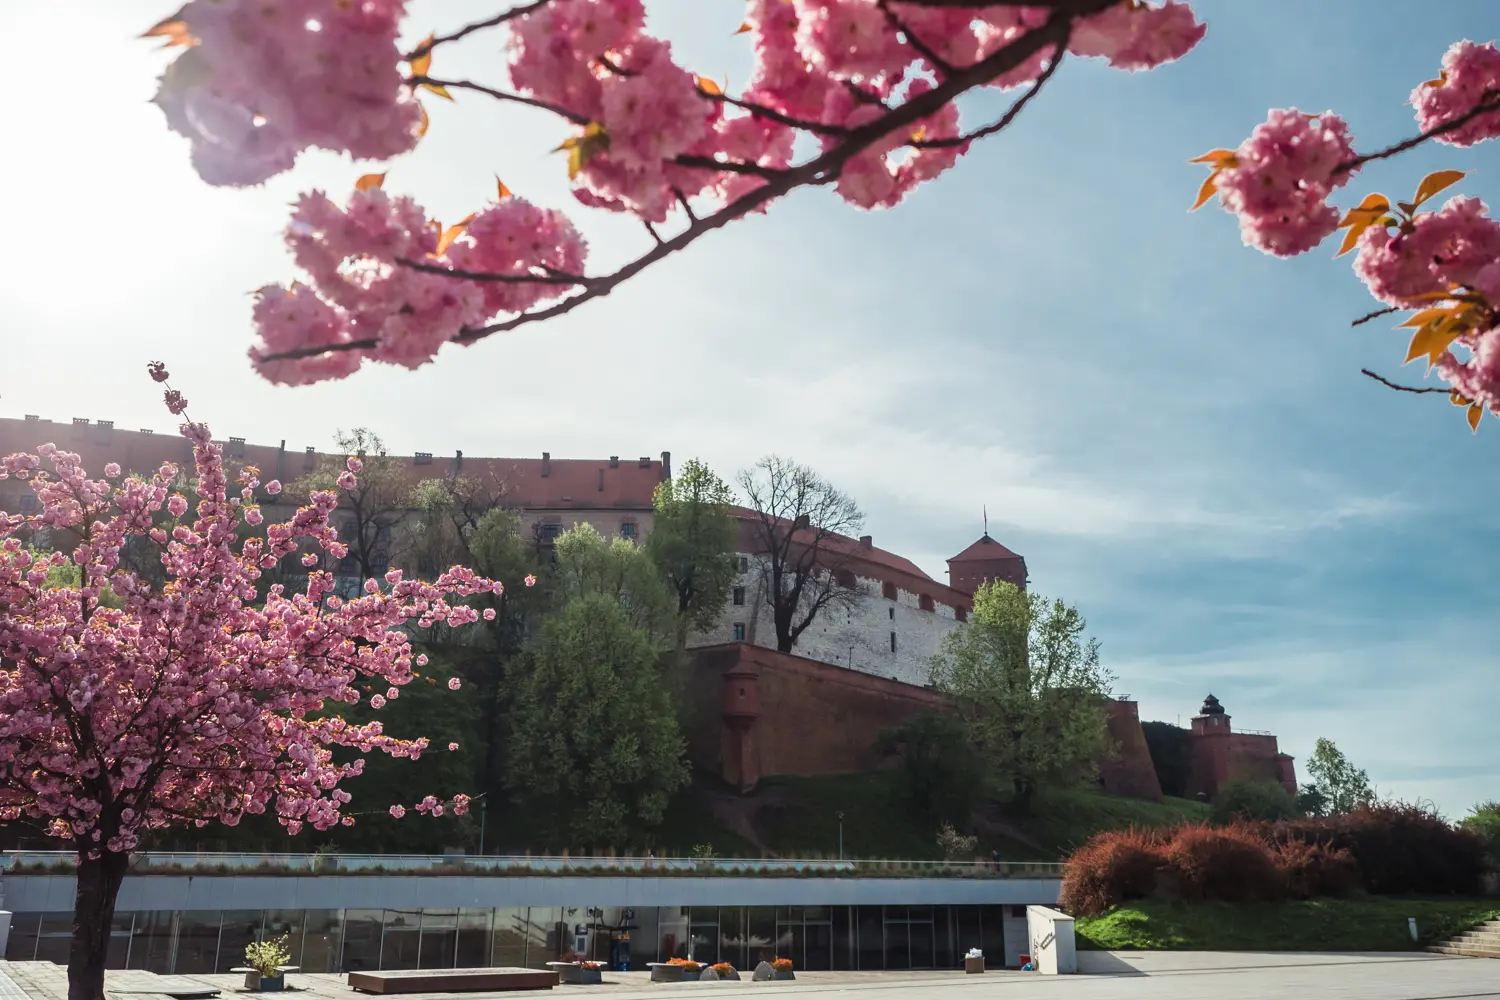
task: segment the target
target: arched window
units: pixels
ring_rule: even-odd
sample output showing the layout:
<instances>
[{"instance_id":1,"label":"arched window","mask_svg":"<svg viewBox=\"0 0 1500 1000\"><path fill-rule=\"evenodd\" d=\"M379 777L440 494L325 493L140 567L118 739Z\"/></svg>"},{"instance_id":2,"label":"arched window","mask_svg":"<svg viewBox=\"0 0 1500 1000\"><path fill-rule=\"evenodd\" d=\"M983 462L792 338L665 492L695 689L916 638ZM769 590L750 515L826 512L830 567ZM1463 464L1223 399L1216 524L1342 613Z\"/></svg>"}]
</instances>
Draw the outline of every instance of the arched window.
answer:
<instances>
[{"instance_id":1,"label":"arched window","mask_svg":"<svg viewBox=\"0 0 1500 1000\"><path fill-rule=\"evenodd\" d=\"M882 592L885 599L890 600L896 600L898 595L896 586L893 582L885 581L882 586Z\"/></svg>"},{"instance_id":2,"label":"arched window","mask_svg":"<svg viewBox=\"0 0 1500 1000\"><path fill-rule=\"evenodd\" d=\"M930 612L935 610L934 600L930 595L924 594L919 597L919 606L921 610Z\"/></svg>"},{"instance_id":3,"label":"arched window","mask_svg":"<svg viewBox=\"0 0 1500 1000\"><path fill-rule=\"evenodd\" d=\"M845 589L854 589L856 584L855 574L852 571L846 569L842 570L838 570L835 575L835 581L838 586Z\"/></svg>"}]
</instances>

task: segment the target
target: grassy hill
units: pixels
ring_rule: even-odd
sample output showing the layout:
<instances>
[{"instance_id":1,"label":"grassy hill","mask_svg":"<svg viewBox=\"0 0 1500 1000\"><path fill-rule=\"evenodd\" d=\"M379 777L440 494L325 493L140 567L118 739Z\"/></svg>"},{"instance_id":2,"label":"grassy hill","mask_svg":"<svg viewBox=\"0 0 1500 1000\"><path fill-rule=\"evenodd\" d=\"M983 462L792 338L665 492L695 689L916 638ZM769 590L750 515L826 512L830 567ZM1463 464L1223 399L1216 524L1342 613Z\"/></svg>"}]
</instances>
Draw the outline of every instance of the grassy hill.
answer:
<instances>
[{"instance_id":1,"label":"grassy hill","mask_svg":"<svg viewBox=\"0 0 1500 1000\"><path fill-rule=\"evenodd\" d=\"M704 780L675 802L658 833L659 851L685 852L697 845L711 844L718 857L763 855L833 857L839 853L841 812L844 857L937 859L936 825L910 816L894 775L887 771L834 777L765 779L753 794L743 796ZM1093 788L1055 790L1038 798L1030 815L1015 817L994 803L981 811L975 826L981 856L997 849L1004 860L1055 861L1102 829L1153 827L1206 818L1207 806L1185 800L1169 798L1159 803L1111 796Z\"/></svg>"}]
</instances>

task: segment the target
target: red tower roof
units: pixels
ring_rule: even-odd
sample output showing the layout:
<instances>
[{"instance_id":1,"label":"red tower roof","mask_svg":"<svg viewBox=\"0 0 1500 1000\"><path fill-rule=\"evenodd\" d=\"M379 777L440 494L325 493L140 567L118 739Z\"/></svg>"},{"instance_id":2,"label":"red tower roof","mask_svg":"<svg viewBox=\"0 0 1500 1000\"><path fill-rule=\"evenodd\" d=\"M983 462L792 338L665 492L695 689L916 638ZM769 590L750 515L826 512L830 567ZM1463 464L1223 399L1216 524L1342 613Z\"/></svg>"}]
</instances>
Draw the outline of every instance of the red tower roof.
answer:
<instances>
[{"instance_id":1,"label":"red tower roof","mask_svg":"<svg viewBox=\"0 0 1500 1000\"><path fill-rule=\"evenodd\" d=\"M947 560L949 563L979 561L988 561L1004 559L1017 559L1023 558L986 534L959 553Z\"/></svg>"}]
</instances>

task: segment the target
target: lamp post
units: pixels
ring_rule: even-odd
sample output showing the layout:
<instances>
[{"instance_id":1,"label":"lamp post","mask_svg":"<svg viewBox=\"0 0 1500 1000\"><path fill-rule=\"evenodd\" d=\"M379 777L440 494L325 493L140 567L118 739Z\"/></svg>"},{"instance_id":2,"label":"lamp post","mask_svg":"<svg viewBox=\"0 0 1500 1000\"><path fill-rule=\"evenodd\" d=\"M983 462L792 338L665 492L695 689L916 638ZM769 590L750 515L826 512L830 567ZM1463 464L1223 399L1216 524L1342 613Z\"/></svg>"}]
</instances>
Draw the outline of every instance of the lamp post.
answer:
<instances>
[{"instance_id":1,"label":"lamp post","mask_svg":"<svg viewBox=\"0 0 1500 1000\"><path fill-rule=\"evenodd\" d=\"M482 856L484 852L485 826L487 811L487 806L481 803L481 828L479 834L479 839L478 854Z\"/></svg>"},{"instance_id":2,"label":"lamp post","mask_svg":"<svg viewBox=\"0 0 1500 1000\"><path fill-rule=\"evenodd\" d=\"M840 810L837 814L838 826L838 857L841 862L844 856L843 845L843 827L844 813Z\"/></svg>"}]
</instances>

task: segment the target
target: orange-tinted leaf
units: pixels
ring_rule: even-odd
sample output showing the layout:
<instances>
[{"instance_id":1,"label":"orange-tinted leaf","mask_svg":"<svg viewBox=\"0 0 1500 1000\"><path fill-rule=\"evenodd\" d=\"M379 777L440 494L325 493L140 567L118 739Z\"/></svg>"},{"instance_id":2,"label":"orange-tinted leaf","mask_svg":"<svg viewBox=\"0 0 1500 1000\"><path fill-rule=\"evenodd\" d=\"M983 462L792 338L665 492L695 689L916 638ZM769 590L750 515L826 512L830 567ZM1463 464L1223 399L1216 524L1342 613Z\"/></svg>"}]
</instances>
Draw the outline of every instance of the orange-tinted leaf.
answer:
<instances>
[{"instance_id":1,"label":"orange-tinted leaf","mask_svg":"<svg viewBox=\"0 0 1500 1000\"><path fill-rule=\"evenodd\" d=\"M715 96L722 96L723 91L719 85L714 81L706 77L698 76L695 79L696 86L705 93Z\"/></svg>"},{"instance_id":2,"label":"orange-tinted leaf","mask_svg":"<svg viewBox=\"0 0 1500 1000\"><path fill-rule=\"evenodd\" d=\"M1409 363L1419 357L1426 357L1430 366L1439 360L1459 334L1463 332L1460 326L1449 317L1428 324L1416 332L1410 344L1405 363Z\"/></svg>"},{"instance_id":3,"label":"orange-tinted leaf","mask_svg":"<svg viewBox=\"0 0 1500 1000\"><path fill-rule=\"evenodd\" d=\"M1216 181L1219 171L1215 170L1201 185L1195 200L1190 208L1190 212L1199 209L1217 194Z\"/></svg>"},{"instance_id":4,"label":"orange-tinted leaf","mask_svg":"<svg viewBox=\"0 0 1500 1000\"><path fill-rule=\"evenodd\" d=\"M1360 223L1350 227L1336 255L1338 257L1348 253L1356 246L1364 231L1369 228L1370 223Z\"/></svg>"},{"instance_id":5,"label":"orange-tinted leaf","mask_svg":"<svg viewBox=\"0 0 1500 1000\"><path fill-rule=\"evenodd\" d=\"M426 76L431 68L432 58L432 49L426 49L422 54L409 62L413 76ZM417 48L422 49L434 42L435 35L429 35Z\"/></svg>"},{"instance_id":6,"label":"orange-tinted leaf","mask_svg":"<svg viewBox=\"0 0 1500 1000\"><path fill-rule=\"evenodd\" d=\"M193 46L197 40L189 33L187 22L174 15L159 22L141 36L143 38L163 38L165 47Z\"/></svg>"},{"instance_id":7,"label":"orange-tinted leaf","mask_svg":"<svg viewBox=\"0 0 1500 1000\"><path fill-rule=\"evenodd\" d=\"M497 175L496 179L497 187L497 201L503 201L512 196L513 193L501 179Z\"/></svg>"},{"instance_id":8,"label":"orange-tinted leaf","mask_svg":"<svg viewBox=\"0 0 1500 1000\"><path fill-rule=\"evenodd\" d=\"M1431 80L1425 81L1419 86L1426 87L1439 87L1446 84L1448 76L1445 70L1440 72L1439 78Z\"/></svg>"},{"instance_id":9,"label":"orange-tinted leaf","mask_svg":"<svg viewBox=\"0 0 1500 1000\"><path fill-rule=\"evenodd\" d=\"M475 217L477 213L472 213L460 222L447 228L442 234L434 252L434 256L442 256L452 244L465 230L467 226Z\"/></svg>"},{"instance_id":10,"label":"orange-tinted leaf","mask_svg":"<svg viewBox=\"0 0 1500 1000\"><path fill-rule=\"evenodd\" d=\"M1440 170L1432 173L1423 178L1419 185L1414 200L1416 206L1421 204L1465 177L1466 172L1455 170Z\"/></svg>"},{"instance_id":11,"label":"orange-tinted leaf","mask_svg":"<svg viewBox=\"0 0 1500 1000\"><path fill-rule=\"evenodd\" d=\"M420 121L417 134L419 138L424 137L430 126L430 118L424 107L418 102Z\"/></svg>"},{"instance_id":12,"label":"orange-tinted leaf","mask_svg":"<svg viewBox=\"0 0 1500 1000\"><path fill-rule=\"evenodd\" d=\"M1477 433L1477 428L1482 417L1484 408L1481 404L1475 403L1468 408L1467 415L1467 421L1472 431Z\"/></svg>"},{"instance_id":13,"label":"orange-tinted leaf","mask_svg":"<svg viewBox=\"0 0 1500 1000\"><path fill-rule=\"evenodd\" d=\"M381 188L386 176L385 172L377 174L368 174L364 175L357 180L354 188L358 191L362 191Z\"/></svg>"},{"instance_id":14,"label":"orange-tinted leaf","mask_svg":"<svg viewBox=\"0 0 1500 1000\"><path fill-rule=\"evenodd\" d=\"M1381 215L1389 210L1390 206L1388 200L1382 195L1373 193L1366 196L1359 206L1349 210L1341 221L1340 228L1363 221L1368 225Z\"/></svg>"},{"instance_id":15,"label":"orange-tinted leaf","mask_svg":"<svg viewBox=\"0 0 1500 1000\"><path fill-rule=\"evenodd\" d=\"M1456 406L1467 406L1474 402L1456 391L1450 392L1450 403Z\"/></svg>"},{"instance_id":16,"label":"orange-tinted leaf","mask_svg":"<svg viewBox=\"0 0 1500 1000\"><path fill-rule=\"evenodd\" d=\"M421 87L446 100L453 101L454 99L446 87L438 84L430 83L422 83Z\"/></svg>"},{"instance_id":17,"label":"orange-tinted leaf","mask_svg":"<svg viewBox=\"0 0 1500 1000\"><path fill-rule=\"evenodd\" d=\"M1216 149L1188 161L1190 163L1203 163L1212 164L1217 167L1233 166L1237 162L1234 150Z\"/></svg>"},{"instance_id":18,"label":"orange-tinted leaf","mask_svg":"<svg viewBox=\"0 0 1500 1000\"><path fill-rule=\"evenodd\" d=\"M752 31L752 26L747 22L743 22L734 33L736 35L746 33Z\"/></svg>"},{"instance_id":19,"label":"orange-tinted leaf","mask_svg":"<svg viewBox=\"0 0 1500 1000\"><path fill-rule=\"evenodd\" d=\"M924 127L920 127L912 133L910 139L911 142L922 142L925 138L926 132Z\"/></svg>"},{"instance_id":20,"label":"orange-tinted leaf","mask_svg":"<svg viewBox=\"0 0 1500 1000\"><path fill-rule=\"evenodd\" d=\"M1399 325L1398 328L1419 328L1427 325L1437 319L1450 315L1452 311L1450 308L1432 308L1418 312Z\"/></svg>"},{"instance_id":21,"label":"orange-tinted leaf","mask_svg":"<svg viewBox=\"0 0 1500 1000\"><path fill-rule=\"evenodd\" d=\"M1441 301L1454 298L1460 286L1454 286L1450 291L1439 291L1416 294L1408 297L1411 301Z\"/></svg>"}]
</instances>

